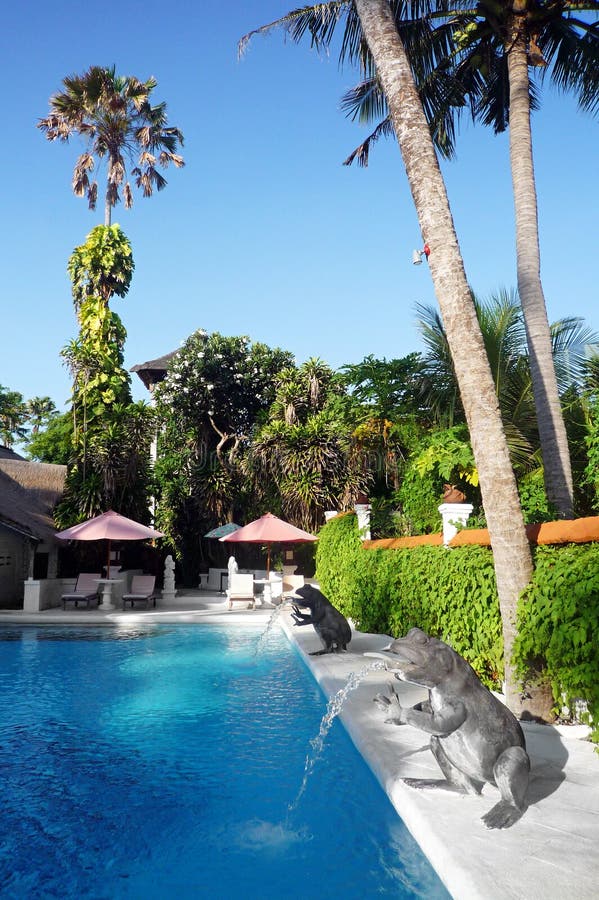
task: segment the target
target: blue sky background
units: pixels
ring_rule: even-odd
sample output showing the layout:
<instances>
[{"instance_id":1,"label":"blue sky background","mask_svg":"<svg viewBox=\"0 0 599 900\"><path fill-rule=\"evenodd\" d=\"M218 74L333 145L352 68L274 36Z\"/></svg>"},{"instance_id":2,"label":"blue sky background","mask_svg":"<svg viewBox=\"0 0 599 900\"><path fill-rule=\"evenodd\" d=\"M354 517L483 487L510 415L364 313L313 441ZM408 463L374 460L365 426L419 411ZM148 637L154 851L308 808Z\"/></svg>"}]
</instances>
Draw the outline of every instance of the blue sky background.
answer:
<instances>
[{"instance_id":1,"label":"blue sky background","mask_svg":"<svg viewBox=\"0 0 599 900\"><path fill-rule=\"evenodd\" d=\"M81 142L49 143L35 126L66 74L82 73L91 65L115 65L120 74L159 80L153 98L167 101L169 122L184 131L186 168L167 172L168 187L148 200L137 194L131 212L117 206L114 216L132 242L136 269L129 295L112 301L128 332L125 363L127 367L173 350L198 327L228 335L242 335L293 351L299 363L318 355L335 368L369 354L390 359L421 349L414 305L436 303L427 266L412 266L411 254L422 242L397 145L390 141L376 145L368 170L342 167L342 161L368 132L345 118L338 105L342 93L359 79L356 72L338 70L337 56L320 57L306 45L285 44L282 34L256 38L243 61L237 61L236 42L246 32L287 12L293 5L276 0L224 4L215 0L124 0L116 5L83 6L73 0L55 0L49 5L23 0L4 9L0 45L5 130L1 148L3 214L1 224L3 317L0 335L0 383L29 397L49 394L60 409L67 405L71 384L58 352L78 332L65 268L70 253L104 217L70 192L71 175ZM599 190L596 174L596 121L578 112L573 97L560 97L547 85L542 111L534 116L533 131L540 214L542 271L550 321L576 314L598 332L597 225ZM456 161L442 165L470 283L481 297L516 283L512 200L507 138L463 122ZM140 381L134 376L134 398L148 397Z\"/></svg>"}]
</instances>

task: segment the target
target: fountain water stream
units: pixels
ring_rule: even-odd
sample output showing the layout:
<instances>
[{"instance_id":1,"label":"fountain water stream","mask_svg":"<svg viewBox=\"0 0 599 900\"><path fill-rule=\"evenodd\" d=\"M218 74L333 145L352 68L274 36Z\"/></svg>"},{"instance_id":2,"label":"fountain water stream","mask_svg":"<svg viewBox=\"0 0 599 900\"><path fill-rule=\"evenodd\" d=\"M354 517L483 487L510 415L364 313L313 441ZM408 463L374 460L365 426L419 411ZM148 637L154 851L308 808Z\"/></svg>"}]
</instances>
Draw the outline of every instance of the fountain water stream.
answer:
<instances>
[{"instance_id":1,"label":"fountain water stream","mask_svg":"<svg viewBox=\"0 0 599 900\"><path fill-rule=\"evenodd\" d=\"M288 815L296 809L306 788L308 781L323 750L325 740L335 719L340 713L349 694L356 689L367 676L373 671L386 669L386 662L378 660L368 665L358 672L350 674L346 683L329 701L326 712L322 719L318 735L310 741L311 749L306 758L304 774L300 788L294 800L288 807Z\"/></svg>"},{"instance_id":2,"label":"fountain water stream","mask_svg":"<svg viewBox=\"0 0 599 900\"><path fill-rule=\"evenodd\" d=\"M280 604L274 608L264 630L261 634L256 645L254 652L254 657L256 657L261 651L265 645L269 635L277 621L284 607L291 604L292 600L282 600Z\"/></svg>"}]
</instances>

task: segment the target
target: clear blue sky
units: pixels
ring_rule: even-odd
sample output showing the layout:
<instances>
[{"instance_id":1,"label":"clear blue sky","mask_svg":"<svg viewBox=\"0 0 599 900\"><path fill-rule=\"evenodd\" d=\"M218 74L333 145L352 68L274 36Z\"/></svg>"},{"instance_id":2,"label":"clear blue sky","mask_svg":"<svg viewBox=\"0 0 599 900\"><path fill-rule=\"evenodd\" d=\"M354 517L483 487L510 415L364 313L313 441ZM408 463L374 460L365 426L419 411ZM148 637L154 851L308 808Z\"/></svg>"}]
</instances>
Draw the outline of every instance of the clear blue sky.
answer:
<instances>
[{"instance_id":1,"label":"clear blue sky","mask_svg":"<svg viewBox=\"0 0 599 900\"><path fill-rule=\"evenodd\" d=\"M169 122L184 131L186 168L167 172L167 189L147 200L137 195L131 212L118 207L113 216L132 241L136 269L129 295L112 303L127 328L126 367L173 350L198 327L231 335L242 335L293 351L299 363L318 355L335 368L370 354L391 359L421 349L413 304L435 302L428 269L411 265L411 251L422 242L396 143L377 144L368 170L342 167L342 161L367 132L345 118L338 105L341 94L358 80L355 72L338 70L336 56L322 57L277 35L256 39L240 63L235 48L239 36L293 8L282 0L228 4L213 0L121 0L120 4L83 6L74 0L43 4L26 0L5 8L0 43L5 128L2 144L2 311L0 383L29 397L49 394L60 409L66 406L71 384L58 352L77 332L66 269L69 254L103 218L70 192L71 173L81 143L50 144L35 126L66 74L81 73L91 65L115 65L119 74L158 79L154 99L168 103ZM573 97L560 97L549 89L533 124L541 231L542 271L550 321L577 314L599 332L597 260L597 121L578 113ZM455 161L443 167L470 283L480 297L515 284L513 213L507 139L464 123ZM148 396L137 377L133 377L135 399Z\"/></svg>"}]
</instances>

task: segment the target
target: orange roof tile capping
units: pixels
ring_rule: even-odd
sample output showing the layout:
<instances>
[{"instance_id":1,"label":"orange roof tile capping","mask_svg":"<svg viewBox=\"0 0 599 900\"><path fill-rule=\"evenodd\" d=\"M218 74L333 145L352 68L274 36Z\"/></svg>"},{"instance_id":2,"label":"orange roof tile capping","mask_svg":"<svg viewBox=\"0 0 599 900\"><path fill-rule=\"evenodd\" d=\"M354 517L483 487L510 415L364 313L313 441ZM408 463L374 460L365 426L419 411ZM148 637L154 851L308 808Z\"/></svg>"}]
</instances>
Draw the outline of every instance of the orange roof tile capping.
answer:
<instances>
[{"instance_id":1,"label":"orange roof tile capping","mask_svg":"<svg viewBox=\"0 0 599 900\"><path fill-rule=\"evenodd\" d=\"M371 540L363 541L364 548L369 549L403 549L423 545L434 545L438 546L442 545L442 533L432 534Z\"/></svg>"},{"instance_id":2,"label":"orange roof tile capping","mask_svg":"<svg viewBox=\"0 0 599 900\"><path fill-rule=\"evenodd\" d=\"M570 543L584 543L599 542L599 516L568 520L562 520L526 526L527 537L532 544L540 545ZM396 538L392 538L363 541L364 549L403 549L423 545L442 545L442 533ZM449 543L451 548L470 545L490 546L490 537L487 529L466 529L457 533Z\"/></svg>"},{"instance_id":3,"label":"orange roof tile capping","mask_svg":"<svg viewBox=\"0 0 599 900\"><path fill-rule=\"evenodd\" d=\"M529 541L534 544L543 544L582 543L599 542L599 516L567 520L562 520L526 526L526 531ZM490 537L487 529L461 530L450 542L450 547L454 547L475 544L490 546Z\"/></svg>"}]
</instances>

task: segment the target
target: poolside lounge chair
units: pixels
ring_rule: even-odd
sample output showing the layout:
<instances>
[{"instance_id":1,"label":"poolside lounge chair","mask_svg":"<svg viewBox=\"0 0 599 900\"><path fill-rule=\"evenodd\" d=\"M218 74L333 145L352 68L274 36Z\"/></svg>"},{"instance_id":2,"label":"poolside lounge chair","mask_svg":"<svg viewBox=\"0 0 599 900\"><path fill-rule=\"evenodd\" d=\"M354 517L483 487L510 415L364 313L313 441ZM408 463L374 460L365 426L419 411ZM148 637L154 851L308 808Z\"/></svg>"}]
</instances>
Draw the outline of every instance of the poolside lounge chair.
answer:
<instances>
[{"instance_id":1,"label":"poolside lounge chair","mask_svg":"<svg viewBox=\"0 0 599 900\"><path fill-rule=\"evenodd\" d=\"M123 610L128 602L132 609L136 603L143 603L147 609L152 600L153 606L156 607L156 599L154 591L155 585L155 576L151 575L134 575L132 579L131 592L123 594Z\"/></svg>"},{"instance_id":2,"label":"poolside lounge chair","mask_svg":"<svg viewBox=\"0 0 599 900\"><path fill-rule=\"evenodd\" d=\"M80 573L78 577L73 591L62 594L61 598L63 609L66 609L66 603L74 603L76 609L80 603L85 603L88 609L90 602L95 602L97 606L99 601L98 594L98 579L101 579L101 573Z\"/></svg>"},{"instance_id":3,"label":"poolside lounge chair","mask_svg":"<svg viewBox=\"0 0 599 900\"><path fill-rule=\"evenodd\" d=\"M229 608L232 608L233 602L250 601L250 608L255 608L254 587L254 578L252 574L233 573L231 576L229 587L226 593L229 603Z\"/></svg>"}]
</instances>

